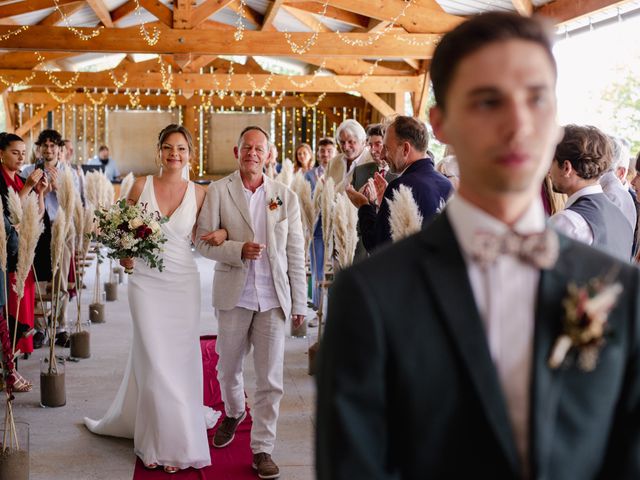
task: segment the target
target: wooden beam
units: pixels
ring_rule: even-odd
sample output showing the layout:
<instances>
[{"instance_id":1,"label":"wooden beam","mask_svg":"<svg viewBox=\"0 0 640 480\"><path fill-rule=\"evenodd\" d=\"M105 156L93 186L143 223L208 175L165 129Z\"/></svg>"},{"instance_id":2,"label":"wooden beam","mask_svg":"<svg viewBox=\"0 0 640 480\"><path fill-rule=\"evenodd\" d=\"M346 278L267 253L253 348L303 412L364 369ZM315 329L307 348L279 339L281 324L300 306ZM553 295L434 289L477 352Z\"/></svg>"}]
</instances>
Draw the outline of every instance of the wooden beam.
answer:
<instances>
[{"instance_id":1,"label":"wooden beam","mask_svg":"<svg viewBox=\"0 0 640 480\"><path fill-rule=\"evenodd\" d=\"M281 7L304 25L308 27L313 32L332 32L332 30L318 20L317 20L315 16L310 13L287 6Z\"/></svg>"},{"instance_id":2,"label":"wooden beam","mask_svg":"<svg viewBox=\"0 0 640 480\"><path fill-rule=\"evenodd\" d=\"M200 69L205 67L214 61L218 57L213 55L202 55L196 58L193 58L189 64L184 67L183 71L186 72L197 73Z\"/></svg>"},{"instance_id":3,"label":"wooden beam","mask_svg":"<svg viewBox=\"0 0 640 480\"><path fill-rule=\"evenodd\" d=\"M435 0L415 0L406 8L404 16L398 17L407 4L406 0L329 0L329 5L373 18L388 21L396 20L396 24L402 26L409 32L416 33L420 32L445 33L464 21L464 18L446 13ZM323 3L324 0L314 0L318 3Z\"/></svg>"},{"instance_id":4,"label":"wooden beam","mask_svg":"<svg viewBox=\"0 0 640 480\"><path fill-rule=\"evenodd\" d=\"M603 10L623 5L631 2L633 0L624 0L620 1L610 0L557 0L543 5L534 11L539 14L547 17L555 21L558 26L569 21L577 19L591 15Z\"/></svg>"},{"instance_id":5,"label":"wooden beam","mask_svg":"<svg viewBox=\"0 0 640 480\"><path fill-rule=\"evenodd\" d=\"M381 31L388 27L391 23L392 22L379 20L372 18L369 19L369 24L366 30L370 33L375 33L373 32Z\"/></svg>"},{"instance_id":6,"label":"wooden beam","mask_svg":"<svg viewBox=\"0 0 640 480\"><path fill-rule=\"evenodd\" d=\"M172 28L177 29L188 29L192 28L191 22L192 12L192 0L173 0L173 16L172 14L173 23Z\"/></svg>"},{"instance_id":7,"label":"wooden beam","mask_svg":"<svg viewBox=\"0 0 640 480\"><path fill-rule=\"evenodd\" d=\"M369 91L360 91L362 97L385 117L391 116L396 113L394 109L378 95L376 93Z\"/></svg>"},{"instance_id":8,"label":"wooden beam","mask_svg":"<svg viewBox=\"0 0 640 480\"><path fill-rule=\"evenodd\" d=\"M134 13L137 6L135 0L128 0L127 2L115 9L111 12L111 16L113 23L117 25L119 21L120 21L127 17L131 14Z\"/></svg>"},{"instance_id":9,"label":"wooden beam","mask_svg":"<svg viewBox=\"0 0 640 480\"><path fill-rule=\"evenodd\" d=\"M86 0L87 4L88 4L105 27L112 28L114 27L114 25L108 8L105 4L103 0Z\"/></svg>"},{"instance_id":10,"label":"wooden beam","mask_svg":"<svg viewBox=\"0 0 640 480\"><path fill-rule=\"evenodd\" d=\"M50 98L49 102L42 107L37 113L23 124L19 126L16 130L16 134L19 136L23 136L27 133L42 120L44 119L49 112L53 110L58 106L58 102Z\"/></svg>"},{"instance_id":11,"label":"wooden beam","mask_svg":"<svg viewBox=\"0 0 640 480\"><path fill-rule=\"evenodd\" d=\"M5 128L7 132L14 132L15 128L14 119L15 103L9 100L9 92L5 91L2 94L3 101L5 114Z\"/></svg>"},{"instance_id":12,"label":"wooden beam","mask_svg":"<svg viewBox=\"0 0 640 480\"><path fill-rule=\"evenodd\" d=\"M429 72L425 66L425 72L421 77L422 81L419 89L415 90L414 102L414 116L424 121L428 120L427 119L427 106L429 94L430 81Z\"/></svg>"},{"instance_id":13,"label":"wooden beam","mask_svg":"<svg viewBox=\"0 0 640 480\"><path fill-rule=\"evenodd\" d=\"M243 9L239 0L234 0L226 6L240 16L241 14L248 22L257 27L261 26L263 22L263 16L245 4L244 9Z\"/></svg>"},{"instance_id":14,"label":"wooden beam","mask_svg":"<svg viewBox=\"0 0 640 480\"><path fill-rule=\"evenodd\" d=\"M8 38L2 43L2 49L50 51L88 52L139 53L161 53L165 54L184 53L215 55L241 55L292 56L291 48L280 32L267 32L245 31L243 42L237 42L234 38L235 30L219 31L213 36L208 30L197 29L185 31L169 29L163 31L156 45L150 45L139 35L138 28L124 28L104 29L99 36L87 42L79 38L65 27L31 26L28 32ZM370 46L356 46L345 48L345 43L334 33L319 33L315 43L307 54L311 56L397 58L400 50L404 58L431 58L436 42L441 38L439 34L417 34L401 33L383 36ZM357 40L366 41L370 35L366 33L347 33L342 36L353 41ZM309 37L309 33L291 33L291 41L302 45ZM0 36L13 31L16 27L0 26ZM88 35L94 28L80 28L76 29ZM304 55L295 57L304 60Z\"/></svg>"},{"instance_id":15,"label":"wooden beam","mask_svg":"<svg viewBox=\"0 0 640 480\"><path fill-rule=\"evenodd\" d=\"M396 92L395 95L394 109L397 114L402 115L406 115L406 113L405 92Z\"/></svg>"},{"instance_id":16,"label":"wooden beam","mask_svg":"<svg viewBox=\"0 0 640 480\"><path fill-rule=\"evenodd\" d=\"M207 0L199 6L192 12L191 23L192 27L196 27L205 21L213 15L224 8L234 0Z\"/></svg>"},{"instance_id":17,"label":"wooden beam","mask_svg":"<svg viewBox=\"0 0 640 480\"><path fill-rule=\"evenodd\" d=\"M419 70L420 68L420 61L416 59L407 58L402 60L410 66L415 70Z\"/></svg>"},{"instance_id":18,"label":"wooden beam","mask_svg":"<svg viewBox=\"0 0 640 480\"><path fill-rule=\"evenodd\" d=\"M331 76L292 76L293 83L286 75L254 74L251 79L248 75L237 73L231 77L230 89L237 91L253 91L255 85L263 85L269 80L268 91L337 92L346 92L356 89L351 85L358 85L358 90L379 92L416 91L421 85L419 76L403 76L399 77L383 76L370 76L361 83L361 76L342 75L335 78ZM173 73L173 89L196 90L207 90L219 88L226 84L227 76L221 73L214 77L208 74L190 73ZM71 72L54 72L59 82L69 82L77 77L77 80L72 88L114 88L113 79L105 72L82 72L78 74ZM137 89L162 89L162 77L160 73L150 72L143 75L130 75L124 88ZM0 75L8 82L17 82L32 74L32 70L0 70ZM37 71L34 77L28 84L32 87L56 87L45 72ZM304 83L309 84L301 88L295 85ZM220 85L216 86L215 79Z\"/></svg>"},{"instance_id":19,"label":"wooden beam","mask_svg":"<svg viewBox=\"0 0 640 480\"><path fill-rule=\"evenodd\" d=\"M8 4L0 7L0 18L6 18L50 8L55 6L54 0L26 0ZM69 3L73 3L78 0L58 0L58 5L61 6Z\"/></svg>"},{"instance_id":20,"label":"wooden beam","mask_svg":"<svg viewBox=\"0 0 640 480\"><path fill-rule=\"evenodd\" d=\"M531 0L511 0L514 7L519 14L523 16L531 16L533 12L534 8L533 4L532 4Z\"/></svg>"},{"instance_id":21,"label":"wooden beam","mask_svg":"<svg viewBox=\"0 0 640 480\"><path fill-rule=\"evenodd\" d=\"M167 7L162 3L158 0L139 0L140 5L148 11L164 24L170 27L173 27L173 14L172 10Z\"/></svg>"},{"instance_id":22,"label":"wooden beam","mask_svg":"<svg viewBox=\"0 0 640 480\"><path fill-rule=\"evenodd\" d=\"M264 18L261 28L261 30L266 31L275 30L273 23L276 17L278 12L284 1L285 0L272 0L267 9Z\"/></svg>"},{"instance_id":23,"label":"wooden beam","mask_svg":"<svg viewBox=\"0 0 640 480\"><path fill-rule=\"evenodd\" d=\"M305 107L303 101L296 95L286 95L281 102L275 105L278 97L274 98L257 96L245 96L244 106L250 106L270 108L271 104L278 108ZM46 92L25 90L17 92L6 93L10 105L22 104L45 104L52 101L52 97ZM321 107L326 108L338 107L363 108L364 100L360 97L343 94L327 94L322 102ZM144 107L167 107L171 104L168 95L147 95L143 93L139 94L140 105ZM123 94L109 93L102 104L112 106L118 105L123 107L130 104L130 96ZM226 96L222 99L215 95L210 99L213 107L238 107L233 98ZM176 96L177 105L196 104L202 104L202 99L200 95L196 94L189 100L182 96ZM67 102L72 105L83 105L90 102L85 95L78 93ZM90 93L95 101L101 101L102 93ZM51 90L62 97L68 95L69 91Z\"/></svg>"},{"instance_id":24,"label":"wooden beam","mask_svg":"<svg viewBox=\"0 0 640 480\"><path fill-rule=\"evenodd\" d=\"M39 22L38 25L45 25L54 26L58 24L63 21L63 15L67 17L72 15L84 7L85 3L84 1L78 1L59 6L59 9L55 9L52 13Z\"/></svg>"},{"instance_id":25,"label":"wooden beam","mask_svg":"<svg viewBox=\"0 0 640 480\"><path fill-rule=\"evenodd\" d=\"M38 59L33 52L11 52L1 55L0 56L0 69L31 69L40 63ZM50 61L67 58L75 55L74 53L56 52L44 52L40 54L48 61Z\"/></svg>"},{"instance_id":26,"label":"wooden beam","mask_svg":"<svg viewBox=\"0 0 640 480\"><path fill-rule=\"evenodd\" d=\"M323 66L327 69L339 74L348 75L362 75L366 74L398 76L399 75L410 75L415 74L414 70L408 68L405 64L398 62L393 62L393 65L387 65L383 62L379 62L375 69L371 70L373 63L368 61L358 59L336 58L305 56L301 59L313 65L319 66Z\"/></svg>"},{"instance_id":27,"label":"wooden beam","mask_svg":"<svg viewBox=\"0 0 640 480\"><path fill-rule=\"evenodd\" d=\"M338 8L332 6L328 6L324 16L357 28L367 29L369 25L370 19L368 15L362 15ZM322 12L322 7L312 1L297 2L293 3L289 0L287 4L290 8L294 8L311 13L318 14Z\"/></svg>"}]
</instances>

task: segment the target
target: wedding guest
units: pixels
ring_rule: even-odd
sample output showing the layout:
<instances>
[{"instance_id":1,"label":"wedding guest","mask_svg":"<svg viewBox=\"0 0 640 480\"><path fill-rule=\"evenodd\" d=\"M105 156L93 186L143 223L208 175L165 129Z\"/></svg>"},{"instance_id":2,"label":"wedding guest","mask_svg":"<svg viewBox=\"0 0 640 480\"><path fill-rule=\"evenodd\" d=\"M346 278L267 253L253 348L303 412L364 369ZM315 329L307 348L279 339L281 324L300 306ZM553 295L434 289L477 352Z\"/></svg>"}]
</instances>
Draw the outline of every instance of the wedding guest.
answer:
<instances>
[{"instance_id":1,"label":"wedding guest","mask_svg":"<svg viewBox=\"0 0 640 480\"><path fill-rule=\"evenodd\" d=\"M252 348L257 378L251 435L252 465L260 478L275 478L279 476L279 468L271 457L275 444L280 401L283 395L283 377L285 321L290 315L296 328L302 324L306 311L306 282L304 270L303 234L297 197L291 190L263 174L263 167L268 153L269 135L258 126L248 126L241 132L234 153L240 168L230 175L211 184L198 220L197 249L204 256L216 261L213 289L213 305L218 314L218 333L216 349L219 355L217 370L226 416L215 432L212 446L223 449L233 441L237 427L246 417L243 371L244 358ZM222 228L228 233L228 239L220 245L213 245L200 237L204 234Z\"/></svg>"},{"instance_id":2,"label":"wedding guest","mask_svg":"<svg viewBox=\"0 0 640 480\"><path fill-rule=\"evenodd\" d=\"M630 151L630 145L626 140L620 137L609 136L612 153L610 166L600 178L599 182L606 197L619 208L634 230L635 231L637 223L637 214L634 199L630 192L630 187L626 179L628 170Z\"/></svg>"},{"instance_id":3,"label":"wedding guest","mask_svg":"<svg viewBox=\"0 0 640 480\"><path fill-rule=\"evenodd\" d=\"M358 226L366 252L370 254L376 249L391 241L391 230L389 222L389 202L402 184L410 188L425 225L442 209L453 190L451 183L441 174L435 171L433 160L427 155L428 133L426 125L418 119L406 116L397 116L385 131L384 142L388 162L392 172L400 176L388 184L384 177L379 173L375 173L376 192L370 192L368 197L349 186L346 191L351 201L358 210Z\"/></svg>"},{"instance_id":4,"label":"wedding guest","mask_svg":"<svg viewBox=\"0 0 640 480\"><path fill-rule=\"evenodd\" d=\"M306 143L301 143L296 147L294 155L294 172L301 172L304 174L308 173L313 167L313 152L310 146Z\"/></svg>"},{"instance_id":5,"label":"wedding guest","mask_svg":"<svg viewBox=\"0 0 640 480\"><path fill-rule=\"evenodd\" d=\"M329 313L320 357L316 427L316 467L318 480L369 479L554 479L640 479L640 424L636 421L640 406L640 316L638 309L640 270L591 247L547 229L539 191L562 133L556 121L556 67L552 51L553 30L534 17L494 12L472 16L439 39L429 67L436 101L429 114L435 137L454 146L460 169L460 187L445 209L427 228L337 275L331 291ZM582 305L584 293L598 303L597 312L580 316L580 326L568 322ZM606 290L586 293L598 281L605 282ZM567 293L572 284L579 288L575 295ZM588 335L583 341L572 335Z\"/></svg>"},{"instance_id":6,"label":"wedding guest","mask_svg":"<svg viewBox=\"0 0 640 480\"><path fill-rule=\"evenodd\" d=\"M26 157L26 147L22 138L12 133L2 132L0 136L0 159L1 163L0 188L8 242L17 240L16 233L12 225L7 226L7 219L9 215L8 196L9 188L18 193L20 197L24 197L33 191L38 195L41 208L43 204L42 196L48 187L48 182L42 170L34 171L27 177L21 177L19 173ZM20 325L14 326L19 330L28 331L34 328L35 286L35 278L31 268L24 284L23 296L20 302L20 309L17 321ZM7 304L7 318L15 317L18 309L18 296L12 287L16 284L16 276L17 256L9 254L10 250L8 248L7 262L8 292L9 296ZM19 337L15 348L28 356L33 350L33 336ZM16 371L16 381L15 390L22 392L31 390L32 384L23 377Z\"/></svg>"},{"instance_id":7,"label":"wedding guest","mask_svg":"<svg viewBox=\"0 0 640 480\"><path fill-rule=\"evenodd\" d=\"M324 274L324 245L322 233L322 220L320 214L315 225L310 255L311 262L312 266L311 270L312 276L312 293L311 308L318 308L320 301L320 287L319 282L323 280ZM325 178L325 173L330 160L335 156L336 152L335 141L329 137L324 137L318 141L317 156L318 164L305 174L305 178L311 183L312 192L314 192L317 184ZM309 320L308 325L312 327L316 326L315 318Z\"/></svg>"},{"instance_id":8,"label":"wedding guest","mask_svg":"<svg viewBox=\"0 0 640 480\"><path fill-rule=\"evenodd\" d=\"M220 413L203 406L203 385L202 358L199 336L200 308L200 276L191 249L196 220L205 197L204 188L184 178L183 173L195 153L191 134L183 125L170 124L158 134L156 154L161 166L159 173L137 178L126 200L132 204L143 205L169 219L159 226L167 240L162 247L163 272L153 268L143 259L124 258L120 265L134 270L129 279L129 304L133 329L133 335L129 360L119 389L110 407L100 420L84 419L85 426L93 433L133 439L135 453L148 470L162 466L166 473L176 473L182 469L206 467L211 464L207 430L215 425ZM224 239L224 231L209 232L216 243Z\"/></svg>"},{"instance_id":9,"label":"wedding guest","mask_svg":"<svg viewBox=\"0 0 640 480\"><path fill-rule=\"evenodd\" d=\"M50 181L51 186L44 196L45 215L44 220L44 232L39 241L34 262L38 282L50 281L52 277L50 240L51 236L51 226L58 216L59 210L58 193L60 172L69 169L73 174L75 190L79 191L80 185L77 173L72 167L67 165L61 158L64 152L64 143L59 131L48 129L41 131L35 143L37 159L35 163L27 166L22 171L23 175L28 175L36 169L43 169ZM71 243L67 243L64 248L58 272L60 289L59 308L56 333L56 344L60 346L69 346L69 334L67 330L67 312L69 297L68 288L68 279L71 262L72 250ZM42 325L38 325L34 342L39 342L43 338Z\"/></svg>"},{"instance_id":10,"label":"wedding guest","mask_svg":"<svg viewBox=\"0 0 640 480\"><path fill-rule=\"evenodd\" d=\"M366 145L366 132L360 123L352 119L347 119L340 124L336 130L335 138L337 143L340 147L342 153L335 156L329 163L327 170L326 175L334 180L337 190L342 190L351 183L354 168L365 163L374 162Z\"/></svg>"},{"instance_id":11,"label":"wedding guest","mask_svg":"<svg viewBox=\"0 0 640 480\"><path fill-rule=\"evenodd\" d=\"M109 152L109 148L105 145L101 145L98 150L98 154L92 158L87 162L87 165L95 165L104 167L104 172L108 179L113 182L120 179L120 172L114 159L110 157Z\"/></svg>"},{"instance_id":12,"label":"wedding guest","mask_svg":"<svg viewBox=\"0 0 640 480\"><path fill-rule=\"evenodd\" d=\"M448 155L443 158L436 166L436 170L448 179L452 184L454 191L458 189L459 183L459 167L455 155Z\"/></svg>"},{"instance_id":13,"label":"wedding guest","mask_svg":"<svg viewBox=\"0 0 640 480\"><path fill-rule=\"evenodd\" d=\"M612 156L611 144L608 137L595 127L588 126L566 125L562 140L557 146L549 173L555 191L569 195L564 210L553 215L549 221L559 231L574 239L599 248L628 261L632 256L633 237L634 229L620 209L607 198L599 182L600 177L610 167Z\"/></svg>"},{"instance_id":14,"label":"wedding guest","mask_svg":"<svg viewBox=\"0 0 640 480\"><path fill-rule=\"evenodd\" d=\"M317 154L317 165L305 174L305 178L311 183L312 192L313 192L318 181L324 176L330 160L335 156L336 152L335 142L332 138L324 137L318 141Z\"/></svg>"}]
</instances>

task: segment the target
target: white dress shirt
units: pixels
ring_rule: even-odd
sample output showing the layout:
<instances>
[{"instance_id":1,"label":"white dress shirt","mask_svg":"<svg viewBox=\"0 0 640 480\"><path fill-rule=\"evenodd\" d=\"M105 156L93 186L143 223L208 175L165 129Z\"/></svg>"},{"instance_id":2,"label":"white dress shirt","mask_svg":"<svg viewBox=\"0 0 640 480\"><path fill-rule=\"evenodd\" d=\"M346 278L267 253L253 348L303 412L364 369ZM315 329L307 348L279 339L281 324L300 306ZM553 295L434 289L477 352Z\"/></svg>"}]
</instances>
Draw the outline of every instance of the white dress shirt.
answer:
<instances>
[{"instance_id":1,"label":"white dress shirt","mask_svg":"<svg viewBox=\"0 0 640 480\"><path fill-rule=\"evenodd\" d=\"M237 306L254 311L266 311L280 306L271 271L269 258L265 249L258 260L248 260L248 272L245 285ZM254 242L267 246L267 234L266 221L267 203L263 184L252 193L250 189L243 188L249 209L254 233Z\"/></svg>"},{"instance_id":2,"label":"white dress shirt","mask_svg":"<svg viewBox=\"0 0 640 480\"><path fill-rule=\"evenodd\" d=\"M609 171L602 176L599 181L604 193L610 201L619 208L631 225L634 230L635 230L637 219L637 215L634 201L629 191L628 187L624 185L614 172Z\"/></svg>"},{"instance_id":3,"label":"white dress shirt","mask_svg":"<svg viewBox=\"0 0 640 480\"><path fill-rule=\"evenodd\" d=\"M503 254L498 256L493 264L483 267L471 258L474 235L480 232L488 232L500 235L508 231L508 226L470 203L457 194L450 201L446 211L466 262L468 275L477 307L485 328L489 350L497 371L502 388L518 452L526 472L529 460L529 405L534 333L535 307L540 271L528 263L524 263L514 256ZM541 201L535 201L512 228L516 233L529 234L543 231L545 227L545 214Z\"/></svg>"},{"instance_id":4,"label":"white dress shirt","mask_svg":"<svg viewBox=\"0 0 640 480\"><path fill-rule=\"evenodd\" d=\"M580 189L569 197L565 205L565 209L557 213L550 217L549 222L555 229L571 238L589 245L593 244L594 236L591 228L585 219L578 213L567 209L572 205L582 196L603 193L603 190L600 184L594 184Z\"/></svg>"}]
</instances>

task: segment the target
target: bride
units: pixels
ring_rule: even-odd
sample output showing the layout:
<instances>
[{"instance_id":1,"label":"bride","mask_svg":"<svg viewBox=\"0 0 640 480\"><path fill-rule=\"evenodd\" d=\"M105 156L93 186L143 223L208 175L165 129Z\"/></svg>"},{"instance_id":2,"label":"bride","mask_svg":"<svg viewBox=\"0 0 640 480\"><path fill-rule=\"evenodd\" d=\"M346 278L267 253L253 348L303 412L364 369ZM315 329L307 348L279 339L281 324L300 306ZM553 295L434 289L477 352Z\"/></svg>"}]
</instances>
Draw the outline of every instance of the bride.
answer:
<instances>
[{"instance_id":1,"label":"bride","mask_svg":"<svg viewBox=\"0 0 640 480\"><path fill-rule=\"evenodd\" d=\"M182 173L193 153L192 136L185 127L171 124L159 133L158 153L161 164L160 174L137 178L127 198L132 203L146 204L147 208L169 218L161 227L167 239L162 252L164 271L160 272L132 259L121 259L122 266L135 269L129 280L128 293L133 324L132 348L122 383L114 400L104 417L98 421L85 418L85 426L94 433L134 439L135 452L147 468L164 467L165 472L172 473L191 467L201 468L211 464L207 430L215 425L220 413L203 406L203 378L201 352L199 339L200 301L200 278L190 247L197 217L205 196L204 188L183 179ZM209 234L222 242L226 236L224 229Z\"/></svg>"}]
</instances>

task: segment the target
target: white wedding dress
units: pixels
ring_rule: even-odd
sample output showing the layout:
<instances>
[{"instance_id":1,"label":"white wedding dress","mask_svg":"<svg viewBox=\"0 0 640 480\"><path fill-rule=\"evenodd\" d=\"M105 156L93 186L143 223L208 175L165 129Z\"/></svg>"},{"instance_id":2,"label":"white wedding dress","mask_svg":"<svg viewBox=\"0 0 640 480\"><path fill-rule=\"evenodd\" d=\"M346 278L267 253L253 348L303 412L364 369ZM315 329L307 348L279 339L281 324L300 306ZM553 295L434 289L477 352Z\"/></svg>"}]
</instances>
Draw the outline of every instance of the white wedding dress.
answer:
<instances>
[{"instance_id":1,"label":"white wedding dress","mask_svg":"<svg viewBox=\"0 0 640 480\"><path fill-rule=\"evenodd\" d=\"M162 252L164 270L151 269L141 260L136 260L134 273L129 277L128 295L133 324L132 347L122 383L114 400L104 417L98 421L85 418L85 424L89 430L97 434L133 438L136 455L145 463L173 466L183 469L188 467L201 468L211 464L207 433L207 429L214 426L220 414L203 405L203 376L199 331L200 309L200 277L190 246L190 239L197 212L197 206L194 183L190 182L180 205L162 227L167 239ZM159 211L154 191L152 176L148 176L138 202L147 205L148 211Z\"/></svg>"}]
</instances>

